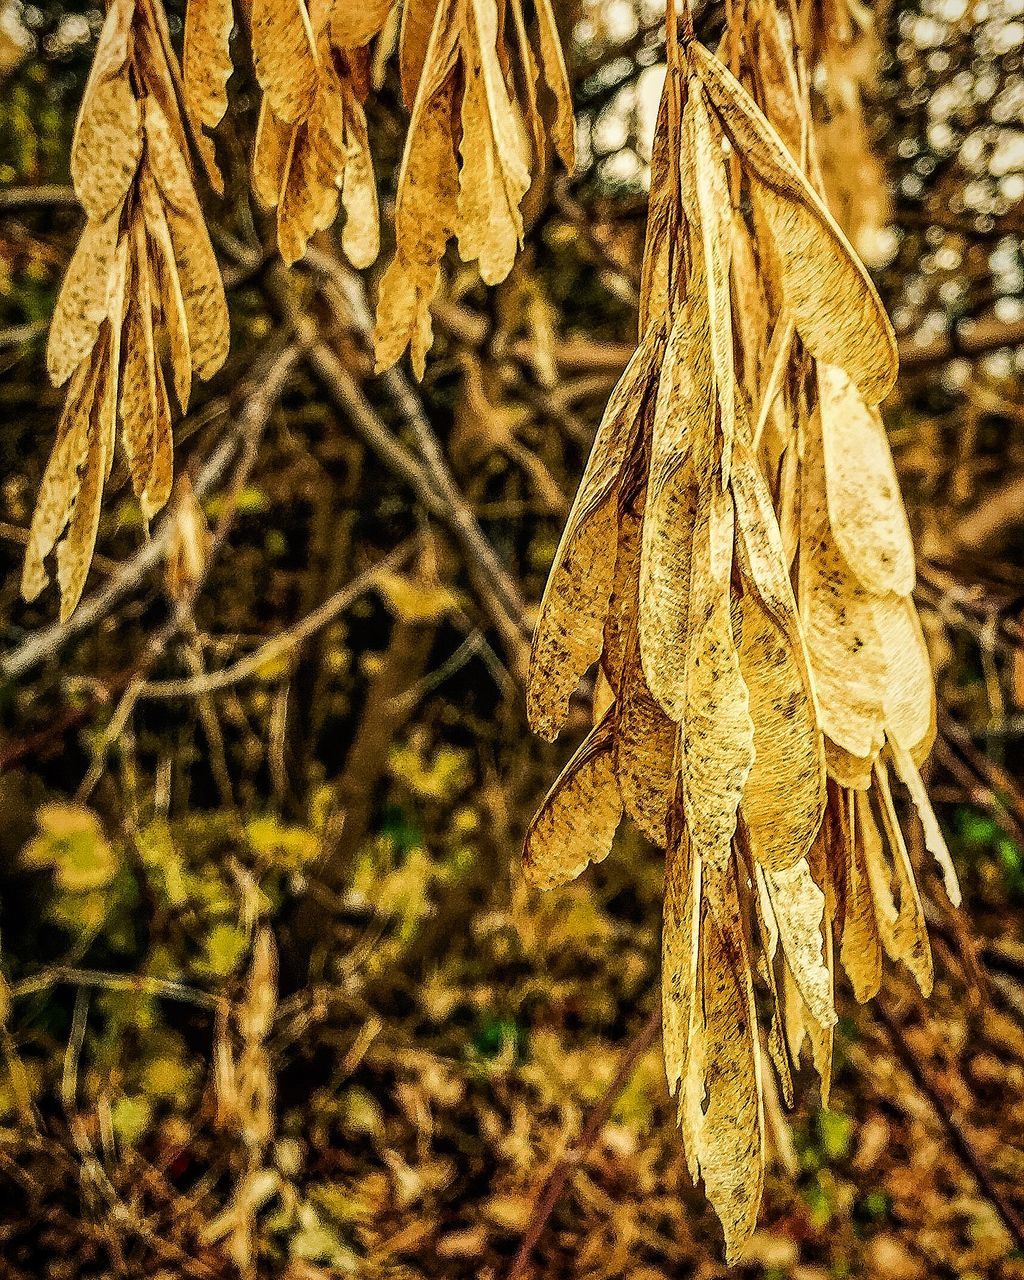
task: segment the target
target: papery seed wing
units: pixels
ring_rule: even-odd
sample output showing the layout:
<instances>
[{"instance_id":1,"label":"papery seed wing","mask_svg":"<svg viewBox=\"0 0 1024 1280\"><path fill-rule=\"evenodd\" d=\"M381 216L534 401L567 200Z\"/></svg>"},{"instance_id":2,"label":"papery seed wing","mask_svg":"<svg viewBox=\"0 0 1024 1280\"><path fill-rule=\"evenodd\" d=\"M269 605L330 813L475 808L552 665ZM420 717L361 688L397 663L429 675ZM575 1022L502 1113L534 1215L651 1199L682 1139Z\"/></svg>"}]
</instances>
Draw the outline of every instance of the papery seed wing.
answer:
<instances>
[{"instance_id":1,"label":"papery seed wing","mask_svg":"<svg viewBox=\"0 0 1024 1280\"><path fill-rule=\"evenodd\" d=\"M806 650L774 510L757 462L745 442L737 438L733 469L733 488L739 534L737 541L739 567L746 586L740 606L741 620L740 669L748 691L750 714L754 728L755 761L745 786L742 808L755 857L775 871L791 866L807 853L821 822L825 799L825 762Z\"/></svg>"},{"instance_id":2,"label":"papery seed wing","mask_svg":"<svg viewBox=\"0 0 1024 1280\"><path fill-rule=\"evenodd\" d=\"M78 116L72 143L70 168L76 192L91 221L102 220L123 200L137 168L142 146L140 113L126 66L129 54L131 24L134 7L129 0L120 0L109 7Z\"/></svg>"},{"instance_id":3,"label":"papery seed wing","mask_svg":"<svg viewBox=\"0 0 1024 1280\"><path fill-rule=\"evenodd\" d=\"M722 63L704 47L694 42L688 49L693 65L714 105L722 125L734 145L751 180L752 192L775 236L786 303L806 346L818 359L845 369L870 404L880 403L895 383L898 360L894 333L871 281L843 234L756 103Z\"/></svg>"},{"instance_id":4,"label":"papery seed wing","mask_svg":"<svg viewBox=\"0 0 1024 1280\"><path fill-rule=\"evenodd\" d=\"M330 18L332 43L339 49L353 49L365 45L382 30L396 0L369 0L365 3L344 2L332 4Z\"/></svg>"},{"instance_id":5,"label":"papery seed wing","mask_svg":"<svg viewBox=\"0 0 1024 1280\"><path fill-rule=\"evenodd\" d=\"M278 212L278 247L285 265L291 265L305 254L308 241L315 232L330 226L336 216L339 200L339 192L332 175L326 175L321 171L320 157L312 145L309 121L295 127Z\"/></svg>"},{"instance_id":6,"label":"papery seed wing","mask_svg":"<svg viewBox=\"0 0 1024 1280\"><path fill-rule=\"evenodd\" d=\"M57 438L43 475L32 519L21 584L22 595L28 601L34 600L50 581L43 563L65 530L76 501L90 442L90 426L102 353L97 347L89 359L82 360L71 381L58 429Z\"/></svg>"},{"instance_id":7,"label":"papery seed wing","mask_svg":"<svg viewBox=\"0 0 1024 1280\"><path fill-rule=\"evenodd\" d=\"M61 386L94 347L101 324L108 311L108 286L118 242L122 206L118 205L100 221L88 221L66 272L52 317L47 348L47 368L54 385Z\"/></svg>"},{"instance_id":8,"label":"papery seed wing","mask_svg":"<svg viewBox=\"0 0 1024 1280\"><path fill-rule=\"evenodd\" d=\"M853 757L873 759L883 742L888 673L886 660L873 609L874 600L854 578L832 536L825 497L820 448L820 430L816 413L810 420L802 467L799 599L822 729L830 738Z\"/></svg>"},{"instance_id":9,"label":"papery seed wing","mask_svg":"<svg viewBox=\"0 0 1024 1280\"><path fill-rule=\"evenodd\" d=\"M720 869L728 861L740 800L754 760L754 726L750 718L749 697L742 675L733 629L731 603L731 570L734 515L731 493L718 491L713 479L708 489L701 491L693 537L690 604L685 656L686 698L681 734L684 811L692 840L700 849L709 871Z\"/></svg>"},{"instance_id":10,"label":"papery seed wing","mask_svg":"<svg viewBox=\"0 0 1024 1280\"><path fill-rule=\"evenodd\" d=\"M801 858L786 870L774 871L765 868L765 881L778 926L782 948L798 988L810 1014L819 1025L827 1028L837 1021L832 996L830 974L823 958L822 925L825 908L825 896L813 879L807 859Z\"/></svg>"},{"instance_id":11,"label":"papery seed wing","mask_svg":"<svg viewBox=\"0 0 1024 1280\"><path fill-rule=\"evenodd\" d=\"M876 752L864 757L854 756L825 736L825 753L827 774L839 785L848 789L865 791L870 788Z\"/></svg>"},{"instance_id":12,"label":"papery seed wing","mask_svg":"<svg viewBox=\"0 0 1024 1280\"><path fill-rule=\"evenodd\" d=\"M165 116L153 97L145 102L145 129L154 175L165 201L165 211L171 235L187 320L193 370L203 379L208 379L221 367L227 355L230 339L228 309L219 269L202 212L188 170L185 158L175 143Z\"/></svg>"},{"instance_id":13,"label":"papery seed wing","mask_svg":"<svg viewBox=\"0 0 1024 1280\"><path fill-rule=\"evenodd\" d=\"M673 181L669 155L667 95L670 80L666 78L658 113L652 148L650 185L645 249L642 262L639 307L639 334L644 335L652 325L667 331L670 325L669 306L672 265L679 248L678 227L680 212L679 193Z\"/></svg>"},{"instance_id":14,"label":"papery seed wing","mask_svg":"<svg viewBox=\"0 0 1024 1280\"><path fill-rule=\"evenodd\" d=\"M541 63L546 81L556 102L556 117L553 133L555 147L567 170L572 173L575 167L575 125L570 87L562 48L551 0L537 0L535 5L539 30Z\"/></svg>"},{"instance_id":15,"label":"papery seed wing","mask_svg":"<svg viewBox=\"0 0 1024 1280\"><path fill-rule=\"evenodd\" d=\"M753 898L761 943L761 954L758 964L758 973L768 987L771 1001L772 1017L768 1038L768 1051L777 1072L787 1106L792 1106L794 1097L792 1073L785 1036L785 1021L782 1001L780 997L776 960L780 937L763 867L754 863L754 893Z\"/></svg>"},{"instance_id":16,"label":"papery seed wing","mask_svg":"<svg viewBox=\"0 0 1024 1280\"><path fill-rule=\"evenodd\" d=\"M683 825L666 850L662 940L662 995L664 1055L670 1093L675 1094L686 1077L692 1026L698 1014L696 1004L699 980L699 945L702 902L702 865L699 852L693 849ZM679 1106L681 1113L685 1104L685 1096L680 1093ZM688 1159L696 1157L696 1152L688 1151Z\"/></svg>"},{"instance_id":17,"label":"papery seed wing","mask_svg":"<svg viewBox=\"0 0 1024 1280\"><path fill-rule=\"evenodd\" d=\"M144 218L151 245L155 251L151 258L153 265L163 324L168 335L175 390L182 413L187 411L191 392L192 360L188 329L188 320L170 232L160 195L151 174L146 170L142 175L139 187Z\"/></svg>"},{"instance_id":18,"label":"papery seed wing","mask_svg":"<svg viewBox=\"0 0 1024 1280\"><path fill-rule=\"evenodd\" d=\"M108 354L97 387L87 452L80 482L70 516L66 535L56 549L57 579L61 597L60 617L63 622L72 614L82 594L91 562L97 534L106 464L105 440L110 434L109 427L99 420L105 404L110 404L102 386L102 380L116 375L110 368Z\"/></svg>"},{"instance_id":19,"label":"papery seed wing","mask_svg":"<svg viewBox=\"0 0 1024 1280\"><path fill-rule=\"evenodd\" d=\"M684 115L684 136L692 151L692 168L695 189L691 203L691 220L699 223L703 268L701 284L693 280L693 286L706 288L711 359L717 391L719 427L722 434L722 484L728 482L735 423L735 374L733 354L732 307L730 280L732 225L731 204L720 137L716 135L698 79L692 78Z\"/></svg>"},{"instance_id":20,"label":"papery seed wing","mask_svg":"<svg viewBox=\"0 0 1024 1280\"><path fill-rule=\"evenodd\" d=\"M889 596L872 597L872 613L886 663L885 716L887 732L903 743L915 761L924 760L934 741L936 723L935 688L929 655L915 605L911 597Z\"/></svg>"},{"instance_id":21,"label":"papery seed wing","mask_svg":"<svg viewBox=\"0 0 1024 1280\"><path fill-rule=\"evenodd\" d=\"M378 372L397 362L407 345L411 345L414 373L421 379L432 335L429 307L439 283L440 262L448 240L457 227L459 178L452 138L455 85L454 69L458 53L458 5L446 3L438 6L408 132L399 178L395 212L396 254L380 281L375 334L375 361Z\"/></svg>"},{"instance_id":22,"label":"papery seed wing","mask_svg":"<svg viewBox=\"0 0 1024 1280\"><path fill-rule=\"evenodd\" d=\"M648 689L640 660L638 635L634 627L625 649L623 669L617 696L616 766L620 791L625 807L641 831L659 847L666 847L668 811L675 784L675 746L679 727L667 716Z\"/></svg>"},{"instance_id":23,"label":"papery seed wing","mask_svg":"<svg viewBox=\"0 0 1024 1280\"><path fill-rule=\"evenodd\" d=\"M946 842L939 825L917 766L910 754L891 733L888 737L888 745L897 774L909 791L923 828L926 849L933 855L941 870L946 892L953 906L961 905L961 892L957 876Z\"/></svg>"},{"instance_id":24,"label":"papery seed wing","mask_svg":"<svg viewBox=\"0 0 1024 1280\"><path fill-rule=\"evenodd\" d=\"M876 790L892 856L892 867L887 862L881 835L866 792L856 792L857 828L874 904L879 935L885 952L892 960L904 963L915 979L924 995L930 994L933 980L932 959L923 912L906 849L894 814L890 814L891 795L887 802L880 786Z\"/></svg>"},{"instance_id":25,"label":"papery seed wing","mask_svg":"<svg viewBox=\"0 0 1024 1280\"><path fill-rule=\"evenodd\" d=\"M346 216L342 236L342 248L354 268L361 270L367 268L375 261L379 252L380 232L378 197L364 111L347 84L344 88L346 139L349 150L342 181L342 201Z\"/></svg>"},{"instance_id":26,"label":"papery seed wing","mask_svg":"<svg viewBox=\"0 0 1024 1280\"><path fill-rule=\"evenodd\" d=\"M710 906L704 913L701 928L701 956L703 972L703 1005L709 1049L705 1067L706 1109L699 1127L698 1160L707 1195L720 1218L725 1236L727 1263L737 1261L744 1243L754 1231L764 1183L764 1123L760 1049L751 970L731 867L717 872L705 871L705 889Z\"/></svg>"},{"instance_id":27,"label":"papery seed wing","mask_svg":"<svg viewBox=\"0 0 1024 1280\"><path fill-rule=\"evenodd\" d=\"M880 988L881 976L881 945L861 839L857 838L855 799L848 791L836 793L836 801L845 811L842 826L844 838L845 867L840 960L850 980L856 998L861 1004L874 997Z\"/></svg>"},{"instance_id":28,"label":"papery seed wing","mask_svg":"<svg viewBox=\"0 0 1024 1280\"><path fill-rule=\"evenodd\" d=\"M220 123L227 109L228 99L226 86L233 70L230 53L229 41L233 26L233 0L188 0L186 9L182 68L186 111L190 120L211 130Z\"/></svg>"},{"instance_id":29,"label":"papery seed wing","mask_svg":"<svg viewBox=\"0 0 1024 1280\"><path fill-rule=\"evenodd\" d=\"M693 541L699 479L695 469L695 442L709 439L714 433L714 402L707 342L706 307L701 293L693 292L678 309L665 348L653 419L650 470L644 517L640 575L640 641L643 666L649 687L669 716L678 722L685 717L687 702L685 655L689 625Z\"/></svg>"},{"instance_id":30,"label":"papery seed wing","mask_svg":"<svg viewBox=\"0 0 1024 1280\"><path fill-rule=\"evenodd\" d=\"M527 690L527 709L531 726L544 737L554 737L564 722L570 697L585 672L600 657L605 621L615 573L617 532L617 483L643 412L658 353L657 343L646 339L637 349L610 398L547 581L534 634Z\"/></svg>"},{"instance_id":31,"label":"papery seed wing","mask_svg":"<svg viewBox=\"0 0 1024 1280\"><path fill-rule=\"evenodd\" d=\"M136 225L133 237L134 255L132 261L130 299L125 324L124 361L120 392L120 411L122 426L122 441L135 494L142 499L152 467L154 447L154 426L158 412L156 384L156 357L152 320L151 276L143 231Z\"/></svg>"},{"instance_id":32,"label":"papery seed wing","mask_svg":"<svg viewBox=\"0 0 1024 1280\"><path fill-rule=\"evenodd\" d=\"M843 370L818 363L819 411L822 431L829 514L834 537L849 566L867 590L909 595L915 585L914 548L885 429L877 409L866 404Z\"/></svg>"},{"instance_id":33,"label":"papery seed wing","mask_svg":"<svg viewBox=\"0 0 1024 1280\"><path fill-rule=\"evenodd\" d=\"M251 180L254 193L262 206L267 209L277 208L280 199L281 190L289 158L294 128L278 120L274 114L268 99L265 95L261 102L256 132L252 165Z\"/></svg>"},{"instance_id":34,"label":"papery seed wing","mask_svg":"<svg viewBox=\"0 0 1024 1280\"><path fill-rule=\"evenodd\" d=\"M317 58L315 37L304 0L251 0L251 41L256 76L276 115L283 123L292 124L302 119L311 107L317 83Z\"/></svg>"},{"instance_id":35,"label":"papery seed wing","mask_svg":"<svg viewBox=\"0 0 1024 1280\"><path fill-rule=\"evenodd\" d=\"M796 649L753 592L745 592L741 604L740 671L748 692L750 718L753 724L754 761L743 789L742 811L749 830L751 847L758 861L774 871L782 871L804 857L820 825L825 798L824 750L802 646Z\"/></svg>"},{"instance_id":36,"label":"papery seed wing","mask_svg":"<svg viewBox=\"0 0 1024 1280\"><path fill-rule=\"evenodd\" d=\"M507 277L524 234L520 204L530 184L529 155L526 136L514 102L510 99L497 53L498 19L495 0L469 0L471 37L463 39L463 56L467 59L466 82L462 105L462 164L459 189L459 252L465 262L478 259L482 280L494 285Z\"/></svg>"},{"instance_id":37,"label":"papery seed wing","mask_svg":"<svg viewBox=\"0 0 1024 1280\"><path fill-rule=\"evenodd\" d=\"M579 747L549 792L527 833L524 854L524 867L527 878L534 886L545 889L565 884L578 876L590 862L601 862L608 854L622 814L622 805L614 769L614 708L611 708Z\"/></svg>"},{"instance_id":38,"label":"papery seed wing","mask_svg":"<svg viewBox=\"0 0 1024 1280\"><path fill-rule=\"evenodd\" d=\"M403 5L400 38L400 73L403 98L407 107L412 109L417 99L420 80L427 56L428 47L437 18L439 8L446 10L442 20L447 25L449 13L459 8L459 0L406 0Z\"/></svg>"},{"instance_id":39,"label":"papery seed wing","mask_svg":"<svg viewBox=\"0 0 1024 1280\"><path fill-rule=\"evenodd\" d=\"M173 483L173 438L170 408L162 366L157 362L155 370L156 414L153 431L153 458L145 489L141 497L141 506L144 517L148 520L165 505L170 495Z\"/></svg>"}]
</instances>

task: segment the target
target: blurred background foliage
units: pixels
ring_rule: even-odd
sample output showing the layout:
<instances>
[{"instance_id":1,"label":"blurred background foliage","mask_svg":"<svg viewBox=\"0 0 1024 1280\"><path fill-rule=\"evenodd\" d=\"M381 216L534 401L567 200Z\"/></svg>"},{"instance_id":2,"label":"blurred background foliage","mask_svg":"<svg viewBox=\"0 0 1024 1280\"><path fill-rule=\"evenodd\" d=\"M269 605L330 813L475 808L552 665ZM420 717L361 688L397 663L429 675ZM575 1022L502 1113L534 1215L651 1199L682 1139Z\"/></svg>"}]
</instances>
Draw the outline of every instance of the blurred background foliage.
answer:
<instances>
[{"instance_id":1,"label":"blurred background foliage","mask_svg":"<svg viewBox=\"0 0 1024 1280\"><path fill-rule=\"evenodd\" d=\"M663 61L660 11L643 0L572 0L559 8L577 100L582 164L572 181L547 171L528 198L529 244L508 282L488 293L452 258L436 314L437 343L422 387L371 373L364 296L326 232L303 264L284 274L245 181L256 103L243 32L237 31L231 114L217 136L229 192L206 201L230 292L234 341L228 364L177 429L179 482L172 508L146 542L129 485L106 506L89 589L77 624L55 629L52 598L27 608L17 597L21 548L62 396L48 387L42 357L49 312L81 219L66 182L71 129L102 14L96 9L0 0L0 1057L0 1268L5 1276L481 1277L504 1274L544 1179L603 1097L612 1112L579 1156L530 1264L544 1277L722 1275L718 1225L689 1182L656 1045L638 1053L624 1089L609 1089L657 1000L660 859L632 832L576 885L545 897L526 890L516 866L524 824L588 716L582 699L565 744L543 746L526 731L520 685L531 619L602 405L633 343L648 150ZM924 871L939 977L927 1008L893 974L881 1015L846 998L829 1110L809 1086L791 1117L771 1116L777 1160L744 1274L777 1277L1023 1277L1024 1151L1024 790L1024 411L1024 7L1019 0L885 0L876 7L878 71L864 138L834 122L825 165L854 196L841 212L881 285L900 335L904 374L886 413L920 551L919 596L940 688L940 731L929 779L967 891L963 916L950 918ZM384 63L369 114L383 204L392 200L404 122L394 67ZM710 4L700 22L712 39L724 15ZM958 1137L983 1161L972 1172Z\"/></svg>"}]
</instances>

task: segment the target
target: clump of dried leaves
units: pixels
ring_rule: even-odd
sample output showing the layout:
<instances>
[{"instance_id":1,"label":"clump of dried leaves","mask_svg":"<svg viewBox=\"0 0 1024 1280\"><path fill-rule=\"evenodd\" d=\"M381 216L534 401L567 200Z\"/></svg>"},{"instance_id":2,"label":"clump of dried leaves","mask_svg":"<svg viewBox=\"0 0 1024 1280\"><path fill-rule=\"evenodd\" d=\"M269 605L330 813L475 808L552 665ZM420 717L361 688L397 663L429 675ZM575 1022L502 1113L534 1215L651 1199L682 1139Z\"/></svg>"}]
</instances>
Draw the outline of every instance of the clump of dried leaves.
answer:
<instances>
[{"instance_id":1,"label":"clump of dried leaves","mask_svg":"<svg viewBox=\"0 0 1024 1280\"><path fill-rule=\"evenodd\" d=\"M118 422L127 467L146 520L168 501L173 475L171 409L163 372L168 361L180 411L188 407L192 375L209 378L226 358L230 333L223 286L196 192L195 155L214 191L224 191L210 135L226 113L234 15L231 0L187 0L182 67L172 47L161 0L112 0L79 116L72 154L72 179L89 220L58 298L50 335L47 367L57 386L71 379L66 405L34 515L22 589L30 601L48 584L45 560L55 549L62 618L71 614L81 596L95 544L103 486L111 471ZM550 0L536 0L536 52L520 0L499 7L495 0L373 0L364 6L329 0L255 0L247 12L255 71L262 95L252 166L252 187L263 206L276 210L279 253L288 264L302 257L311 236L345 212L342 245L354 267L369 267L379 252L379 210L364 107L372 81L371 42L385 55L397 39L403 91L412 113L399 182L395 256L381 280L376 337L378 366L388 367L410 346L418 377L431 342L430 308L450 237L490 284L507 277L523 237L521 204L548 145L537 98L540 67L554 100L553 145L569 168L574 164L574 126L566 72Z\"/></svg>"},{"instance_id":2,"label":"clump of dried leaves","mask_svg":"<svg viewBox=\"0 0 1024 1280\"><path fill-rule=\"evenodd\" d=\"M913 547L878 406L895 382L898 357L892 328L862 266L822 199L803 49L829 37L828 13L808 4L795 30L788 10L756 2L727 31L722 60L697 43L685 14L681 41L670 16L668 74L656 133L638 348L610 399L545 591L532 652L528 712L537 731L554 737L584 671L600 662L594 727L549 793L527 836L526 871L542 887L563 883L607 855L624 811L666 852L663 946L663 1045L689 1161L721 1218L731 1259L754 1228L765 1175L765 1064L755 998L762 987L772 1011L765 1045L786 1099L792 1101L792 1066L807 1041L828 1098L837 958L861 1001L879 991L882 952L904 963L927 994L933 971L923 911L894 799L893 775L907 791L956 902L956 879L918 770L934 739L934 683L915 607ZM737 76L742 49L749 91Z\"/></svg>"}]
</instances>

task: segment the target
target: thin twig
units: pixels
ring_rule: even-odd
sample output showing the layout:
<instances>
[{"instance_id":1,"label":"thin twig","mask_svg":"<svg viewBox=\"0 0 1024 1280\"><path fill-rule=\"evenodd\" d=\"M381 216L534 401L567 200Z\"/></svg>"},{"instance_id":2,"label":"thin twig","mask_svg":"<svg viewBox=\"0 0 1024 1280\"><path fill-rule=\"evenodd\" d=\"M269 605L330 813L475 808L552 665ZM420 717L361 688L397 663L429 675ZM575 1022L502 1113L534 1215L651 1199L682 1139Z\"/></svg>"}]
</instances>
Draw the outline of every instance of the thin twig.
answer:
<instances>
[{"instance_id":1,"label":"thin twig","mask_svg":"<svg viewBox=\"0 0 1024 1280\"><path fill-rule=\"evenodd\" d=\"M117 992L150 995L173 1001L192 1004L204 1008L217 1009L222 998L184 983L136 974L118 974L57 964L8 985L11 999L17 999L46 990L57 985L71 985Z\"/></svg>"},{"instance_id":2,"label":"thin twig","mask_svg":"<svg viewBox=\"0 0 1024 1280\"><path fill-rule=\"evenodd\" d=\"M13 681L59 652L68 642L87 631L141 584L151 570L161 563L174 528L173 512L163 516L149 540L111 576L110 581L84 601L65 622L53 624L32 635L16 648L0 658L0 676ZM240 414L233 430L224 437L202 468L194 484L195 494L200 501L212 491L249 435L265 423L302 353L300 343L292 343L276 354L268 368L262 365L253 380L254 392Z\"/></svg>"},{"instance_id":3,"label":"thin twig","mask_svg":"<svg viewBox=\"0 0 1024 1280\"><path fill-rule=\"evenodd\" d=\"M592 1109L576 1143L557 1161L542 1185L535 1199L529 1223L511 1265L504 1280L520 1280L529 1265L531 1255L549 1220L573 1171L577 1168L594 1145L640 1060L656 1040L662 1025L661 1004L657 1002L647 1020L622 1053L615 1075L602 1096Z\"/></svg>"},{"instance_id":4,"label":"thin twig","mask_svg":"<svg viewBox=\"0 0 1024 1280\"><path fill-rule=\"evenodd\" d=\"M182 679L144 682L139 696L149 698L170 698L198 696L225 688L245 680L282 656L298 647L376 585L384 574L397 568L409 558L415 546L414 540L408 540L352 580L294 625L271 639L254 651L224 669Z\"/></svg>"},{"instance_id":5,"label":"thin twig","mask_svg":"<svg viewBox=\"0 0 1024 1280\"><path fill-rule=\"evenodd\" d=\"M895 1053L911 1076L921 1094L930 1102L954 1152L976 1181L985 1196L995 1209L1018 1249L1024 1252L1024 1220L994 1180L984 1160L954 1114L955 1107L944 1093L932 1072L910 1048L897 1021L883 998L878 997L874 1003L879 1018L886 1030Z\"/></svg>"}]
</instances>

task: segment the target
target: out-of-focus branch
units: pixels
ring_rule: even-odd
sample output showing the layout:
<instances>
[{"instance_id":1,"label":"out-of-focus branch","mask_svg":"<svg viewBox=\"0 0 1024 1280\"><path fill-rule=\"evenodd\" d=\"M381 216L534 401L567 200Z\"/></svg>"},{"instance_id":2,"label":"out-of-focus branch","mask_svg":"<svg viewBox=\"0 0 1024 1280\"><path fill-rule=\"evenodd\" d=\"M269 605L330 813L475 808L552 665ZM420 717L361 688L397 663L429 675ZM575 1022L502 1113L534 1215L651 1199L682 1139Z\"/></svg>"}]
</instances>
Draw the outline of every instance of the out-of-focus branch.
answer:
<instances>
[{"instance_id":1,"label":"out-of-focus branch","mask_svg":"<svg viewBox=\"0 0 1024 1280\"><path fill-rule=\"evenodd\" d=\"M644 1055L656 1041L662 1026L662 1010L660 1001L656 999L653 1011L621 1053L615 1074L602 1096L592 1109L576 1143L555 1163L536 1196L530 1220L515 1256L505 1276L505 1280L519 1280L527 1271L532 1253L548 1222L574 1169L578 1167L595 1143L608 1120L617 1101Z\"/></svg>"},{"instance_id":2,"label":"out-of-focus branch","mask_svg":"<svg viewBox=\"0 0 1024 1280\"><path fill-rule=\"evenodd\" d=\"M953 530L953 538L962 550L977 554L984 554L994 549L1007 536L1024 525L1024 476L1017 475L1012 477L984 498L958 521ZM1024 327L1022 327L1022 341L1024 341Z\"/></svg>"},{"instance_id":3,"label":"out-of-focus branch","mask_svg":"<svg viewBox=\"0 0 1024 1280\"><path fill-rule=\"evenodd\" d=\"M41 184L36 186L18 187L9 187L0 191L0 212L25 211L48 208L74 209L81 208L73 187L68 185L54 184Z\"/></svg>"},{"instance_id":4,"label":"out-of-focus branch","mask_svg":"<svg viewBox=\"0 0 1024 1280\"><path fill-rule=\"evenodd\" d=\"M468 575L500 635L513 666L525 671L526 639L525 606L517 587L495 552L455 480L440 444L415 393L399 370L391 370L381 378L416 441L422 461L387 429L358 383L322 336L315 318L302 308L295 295L294 284L283 268L275 268L267 274L265 286L276 307L306 340L306 361L350 426L388 468L410 485L423 510L444 524L461 548ZM362 310L355 306L352 317L357 334L368 337L370 318L364 300ZM328 255L314 253L309 265L327 271ZM345 271L339 265L330 267L332 274ZM351 282L342 274L348 292Z\"/></svg>"},{"instance_id":5,"label":"out-of-focus branch","mask_svg":"<svg viewBox=\"0 0 1024 1280\"><path fill-rule=\"evenodd\" d=\"M900 346L900 362L902 371L909 373L932 367L957 357L973 359L1005 347L1024 346L1024 321L1005 322L990 314L973 323L963 332L956 330L921 346L903 341Z\"/></svg>"},{"instance_id":6,"label":"out-of-focus branch","mask_svg":"<svg viewBox=\"0 0 1024 1280\"><path fill-rule=\"evenodd\" d=\"M246 680L268 664L297 648L308 638L324 627L381 580L383 575L400 567L412 553L415 543L407 541L354 578L296 624L275 636L257 649L226 668L182 679L147 682L142 685L139 697L156 698L194 697L223 689Z\"/></svg>"}]
</instances>

